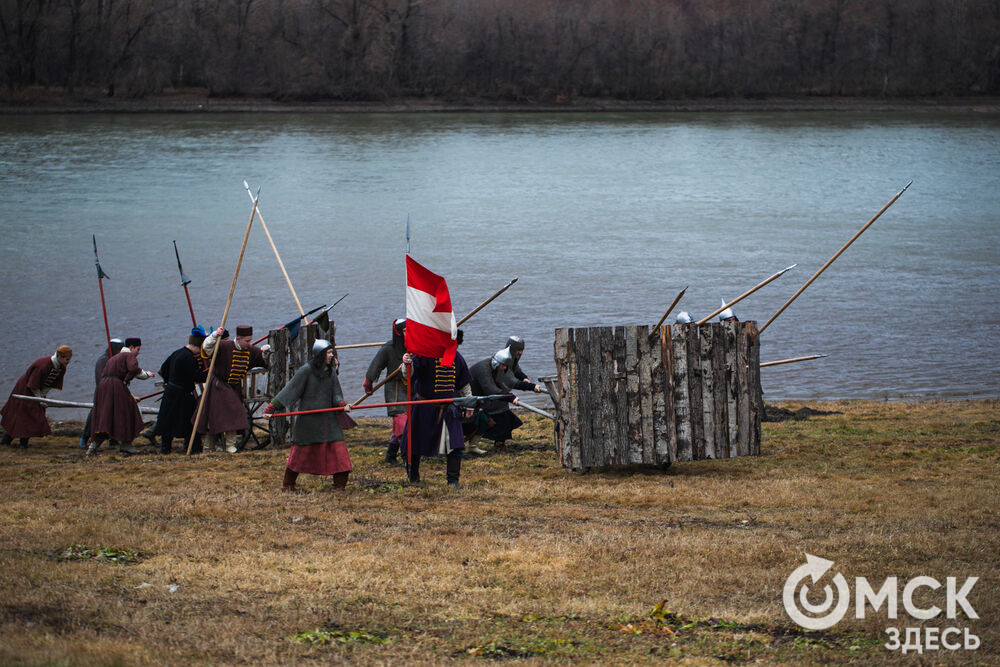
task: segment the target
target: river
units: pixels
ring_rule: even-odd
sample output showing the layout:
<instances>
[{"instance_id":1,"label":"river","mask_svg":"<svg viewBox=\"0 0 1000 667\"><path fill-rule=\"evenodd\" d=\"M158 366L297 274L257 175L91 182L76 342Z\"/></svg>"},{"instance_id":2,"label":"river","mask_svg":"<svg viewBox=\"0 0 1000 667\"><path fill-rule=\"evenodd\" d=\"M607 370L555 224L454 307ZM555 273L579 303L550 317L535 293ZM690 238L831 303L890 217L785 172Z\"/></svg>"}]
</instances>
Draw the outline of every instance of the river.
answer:
<instances>
[{"instance_id":1,"label":"river","mask_svg":"<svg viewBox=\"0 0 1000 667\"><path fill-rule=\"evenodd\" d=\"M305 309L350 295L333 310L341 344L386 340L392 319L404 315L405 222L411 220L411 256L447 278L458 318L516 276L518 284L468 322L462 352L471 363L492 354L513 333L528 341L522 365L532 376L551 372L554 328L655 323L680 289L689 288L678 308L701 317L791 263L799 266L734 307L739 319L765 321L910 179L911 188L763 333L761 361L824 353L827 358L761 370L765 399L938 398L997 396L1000 232L1000 115L969 113L794 113L101 114L0 116L0 286L4 307L0 376L10 387L31 360L67 343L77 352L60 399L88 400L105 335L90 236L98 239L112 336L142 336L141 364L153 370L185 339L191 323L171 244L176 239L199 323L220 323L251 208L243 179L260 188L260 208ZM259 224L251 234L227 324L251 323L259 333L293 318L297 307ZM375 349L343 350L341 380L350 399L360 394L362 375ZM155 390L136 383L137 395Z\"/></svg>"}]
</instances>

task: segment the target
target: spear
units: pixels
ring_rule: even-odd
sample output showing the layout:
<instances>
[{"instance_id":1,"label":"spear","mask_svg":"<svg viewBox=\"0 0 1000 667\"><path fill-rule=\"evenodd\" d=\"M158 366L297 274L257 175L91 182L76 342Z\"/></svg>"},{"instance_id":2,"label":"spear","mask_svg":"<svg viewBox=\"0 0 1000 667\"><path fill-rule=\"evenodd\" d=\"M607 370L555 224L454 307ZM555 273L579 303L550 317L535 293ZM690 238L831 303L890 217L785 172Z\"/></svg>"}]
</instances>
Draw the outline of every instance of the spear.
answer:
<instances>
[{"instance_id":1,"label":"spear","mask_svg":"<svg viewBox=\"0 0 1000 667\"><path fill-rule=\"evenodd\" d=\"M305 313L299 300L275 245L261 213L257 209L256 214L271 246L281 270L302 318L305 319ZM251 199L255 204L256 210L256 200L248 184L244 179L243 183Z\"/></svg>"},{"instance_id":2,"label":"spear","mask_svg":"<svg viewBox=\"0 0 1000 667\"><path fill-rule=\"evenodd\" d=\"M179 255L176 240L173 241L179 273L185 293L192 321L193 327L197 327L197 322L193 310L192 304L187 285L192 281L184 274Z\"/></svg>"},{"instance_id":3,"label":"spear","mask_svg":"<svg viewBox=\"0 0 1000 667\"><path fill-rule=\"evenodd\" d=\"M278 328L277 330L289 329L290 333L290 337L294 339L297 334L300 325L303 318L326 307L326 303L303 314ZM251 342L254 346L267 338L269 334L266 334Z\"/></svg>"},{"instance_id":4,"label":"spear","mask_svg":"<svg viewBox=\"0 0 1000 667\"><path fill-rule=\"evenodd\" d=\"M457 322L457 326L460 326L492 301L498 297L517 282L518 278L516 277L511 281ZM393 378L400 372L398 368L386 376L383 380L373 387L371 391L355 401L352 405L356 406L365 400L381 387ZM372 344L364 344L364 346L368 346Z\"/></svg>"},{"instance_id":5,"label":"spear","mask_svg":"<svg viewBox=\"0 0 1000 667\"><path fill-rule=\"evenodd\" d=\"M257 213L260 189L258 187L257 196L251 195L253 205L248 224L245 231L239 256L220 326L224 329L228 315L244 255L254 218ZM207 370L205 387L200 399L191 434L188 444L186 454L190 455L197 433L200 420L211 385L211 380L221 341L217 340L212 352L208 370Z\"/></svg>"},{"instance_id":6,"label":"spear","mask_svg":"<svg viewBox=\"0 0 1000 667\"><path fill-rule=\"evenodd\" d=\"M497 394L484 396L463 396L434 399L425 399L369 404L357 407L353 406L339 406L328 408L267 414L267 418L272 418L342 411L350 407L351 410L358 409L370 409L383 407L444 404L453 403L458 407L471 409L479 402L487 400L510 400L515 397L511 394Z\"/></svg>"},{"instance_id":7,"label":"spear","mask_svg":"<svg viewBox=\"0 0 1000 667\"><path fill-rule=\"evenodd\" d=\"M900 197L908 188L912 183L912 179L893 197L857 232L790 298L775 314L770 317L758 331L758 335L762 333L817 277L829 266Z\"/></svg>"},{"instance_id":8,"label":"spear","mask_svg":"<svg viewBox=\"0 0 1000 667\"><path fill-rule=\"evenodd\" d=\"M648 337L652 337L657 334L657 331L666 319L669 314L681 299L688 288L687 286L680 291L657 323L653 328Z\"/></svg>"},{"instance_id":9,"label":"spear","mask_svg":"<svg viewBox=\"0 0 1000 667\"><path fill-rule=\"evenodd\" d=\"M816 355L812 355L767 362L759 364L760 368L804 361L811 360L828 356L827 354L818 354Z\"/></svg>"},{"instance_id":10,"label":"spear","mask_svg":"<svg viewBox=\"0 0 1000 667\"><path fill-rule=\"evenodd\" d=\"M108 349L109 357L113 355L110 342L110 333L103 287L103 278L110 278L103 270L99 262L96 241L96 235L92 235L95 258L95 262L99 285L103 316L106 332L106 341Z\"/></svg>"},{"instance_id":11,"label":"spear","mask_svg":"<svg viewBox=\"0 0 1000 667\"><path fill-rule=\"evenodd\" d=\"M700 325L708 321L713 317L742 300L751 294L765 286L796 266L798 264L794 264L774 274L765 280L745 292L729 303L725 303L719 308L707 316L696 322L696 325Z\"/></svg>"}]
</instances>

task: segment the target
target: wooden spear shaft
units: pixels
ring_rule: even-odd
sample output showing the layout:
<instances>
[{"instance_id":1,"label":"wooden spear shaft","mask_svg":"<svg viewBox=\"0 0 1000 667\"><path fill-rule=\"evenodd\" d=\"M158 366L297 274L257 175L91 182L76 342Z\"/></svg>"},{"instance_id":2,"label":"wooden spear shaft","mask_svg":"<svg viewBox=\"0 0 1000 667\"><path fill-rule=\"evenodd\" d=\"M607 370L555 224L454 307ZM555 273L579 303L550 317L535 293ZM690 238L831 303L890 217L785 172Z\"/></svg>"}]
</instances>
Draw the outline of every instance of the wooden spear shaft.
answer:
<instances>
[{"instance_id":1,"label":"wooden spear shaft","mask_svg":"<svg viewBox=\"0 0 1000 667\"><path fill-rule=\"evenodd\" d=\"M828 356L825 354L820 354L816 355L811 355L767 362L759 364L760 368L804 361L811 360Z\"/></svg>"},{"instance_id":2,"label":"wooden spear shaft","mask_svg":"<svg viewBox=\"0 0 1000 667\"><path fill-rule=\"evenodd\" d=\"M256 214L259 200L259 189L257 197L251 196L253 200L253 205L249 221L245 231L236 267L221 322L220 327L224 329L231 304L253 221ZM197 431L200 420L211 385L211 380L221 341L217 339L213 349L208 370L207 370L205 386L200 399L187 449L185 454L190 455L193 443L197 435Z\"/></svg>"},{"instance_id":3,"label":"wooden spear shaft","mask_svg":"<svg viewBox=\"0 0 1000 667\"><path fill-rule=\"evenodd\" d=\"M689 287L684 287L677 295L674 300L666 310L664 314L653 328L649 335L651 337L658 335L657 331L666 319L669 314L681 299Z\"/></svg>"},{"instance_id":4,"label":"wooden spear shaft","mask_svg":"<svg viewBox=\"0 0 1000 667\"><path fill-rule=\"evenodd\" d=\"M726 309L739 302L756 291L762 288L796 266L798 264L794 264L774 274L749 290L745 292L732 301L723 305L718 309L707 316L696 322L696 326L703 324Z\"/></svg>"},{"instance_id":5,"label":"wooden spear shaft","mask_svg":"<svg viewBox=\"0 0 1000 667\"><path fill-rule=\"evenodd\" d=\"M891 199L856 233L798 290L774 315L772 315L758 331L758 335L763 333L764 330L829 266L864 232L901 196L912 183L912 179Z\"/></svg>"},{"instance_id":6,"label":"wooden spear shaft","mask_svg":"<svg viewBox=\"0 0 1000 667\"><path fill-rule=\"evenodd\" d=\"M460 320L458 321L456 326L460 326L517 282L518 278L514 277L509 283L483 302ZM373 395L377 390L401 372L398 367L393 372L388 374L383 380L373 387L371 391L355 401L351 406L357 406L369 397Z\"/></svg>"},{"instance_id":7,"label":"wooden spear shaft","mask_svg":"<svg viewBox=\"0 0 1000 667\"><path fill-rule=\"evenodd\" d=\"M262 227L271 246L283 275L290 290L302 318L305 319L305 312L298 298L282 260L270 234L267 226L260 211L256 209L256 201L247 182L244 180L245 187L251 199L255 204L256 215L259 220Z\"/></svg>"}]
</instances>

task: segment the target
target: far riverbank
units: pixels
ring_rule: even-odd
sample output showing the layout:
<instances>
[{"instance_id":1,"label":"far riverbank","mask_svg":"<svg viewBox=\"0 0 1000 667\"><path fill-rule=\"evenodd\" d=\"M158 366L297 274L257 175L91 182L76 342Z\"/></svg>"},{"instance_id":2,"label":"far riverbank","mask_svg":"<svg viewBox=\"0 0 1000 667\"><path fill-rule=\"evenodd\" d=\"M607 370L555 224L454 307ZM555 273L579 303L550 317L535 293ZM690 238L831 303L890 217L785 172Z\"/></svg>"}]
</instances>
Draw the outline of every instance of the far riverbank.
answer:
<instances>
[{"instance_id":1,"label":"far riverbank","mask_svg":"<svg viewBox=\"0 0 1000 667\"><path fill-rule=\"evenodd\" d=\"M210 96L204 88L168 92L136 99L111 98L98 91L69 94L64 91L30 90L0 98L0 114L72 113L409 113L593 112L878 112L933 112L1000 113L1000 97L889 98L830 97L712 98L649 101L600 98L582 98L552 102L525 100L512 101L483 98L442 98L408 97L377 101L279 101L263 98L226 98Z\"/></svg>"}]
</instances>

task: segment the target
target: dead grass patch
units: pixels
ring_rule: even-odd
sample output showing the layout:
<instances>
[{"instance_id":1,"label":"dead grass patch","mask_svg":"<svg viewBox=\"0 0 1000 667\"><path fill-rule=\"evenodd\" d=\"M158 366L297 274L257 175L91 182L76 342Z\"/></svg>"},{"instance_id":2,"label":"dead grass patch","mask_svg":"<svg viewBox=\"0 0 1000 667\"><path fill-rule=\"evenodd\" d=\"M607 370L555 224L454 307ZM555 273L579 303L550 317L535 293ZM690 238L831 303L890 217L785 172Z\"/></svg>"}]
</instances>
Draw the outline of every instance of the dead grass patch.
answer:
<instances>
[{"instance_id":1,"label":"dead grass patch","mask_svg":"<svg viewBox=\"0 0 1000 667\"><path fill-rule=\"evenodd\" d=\"M28 451L0 450L0 662L71 664L437 664L455 661L569 662L627 664L671 661L820 663L910 660L883 648L888 619L844 620L828 633L804 633L787 618L780 601L784 578L804 561L804 551L829 558L846 577L981 577L969 598L981 619L959 619L983 640L977 653L939 651L927 660L998 662L1000 537L999 401L912 403L850 402L785 404L781 407L810 418L765 424L762 457L676 464L664 472L639 467L577 474L561 469L551 446L551 423L529 416L510 453L466 460L459 493L445 487L443 461L422 463L422 486L407 485L402 470L381 463L388 422L365 419L347 441L356 468L346 492L336 492L328 480L300 477L305 493L291 496L279 492L286 451L268 449L236 455L101 457L84 460L71 433L33 441ZM106 559L52 559L66 544L142 555L133 564L118 568Z\"/></svg>"}]
</instances>

